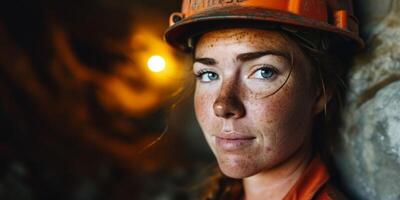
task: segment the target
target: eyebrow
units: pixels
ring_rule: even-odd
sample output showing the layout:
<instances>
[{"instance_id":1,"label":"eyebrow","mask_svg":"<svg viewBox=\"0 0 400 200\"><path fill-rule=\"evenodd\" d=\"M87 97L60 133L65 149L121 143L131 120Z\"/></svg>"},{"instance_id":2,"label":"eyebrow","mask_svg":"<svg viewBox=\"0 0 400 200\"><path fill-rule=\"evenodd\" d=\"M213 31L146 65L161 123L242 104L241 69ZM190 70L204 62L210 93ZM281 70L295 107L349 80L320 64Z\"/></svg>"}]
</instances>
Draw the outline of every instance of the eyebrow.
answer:
<instances>
[{"instance_id":1,"label":"eyebrow","mask_svg":"<svg viewBox=\"0 0 400 200\"><path fill-rule=\"evenodd\" d=\"M195 57L194 62L198 62L203 64L206 65L216 65L217 63L218 62L214 59L210 58L196 58Z\"/></svg>"},{"instance_id":2,"label":"eyebrow","mask_svg":"<svg viewBox=\"0 0 400 200\"><path fill-rule=\"evenodd\" d=\"M290 61L291 59L291 57L289 53L281 51L272 50L269 50L265 51L253 52L240 54L235 58L238 60L244 62L249 61L260 58L261 57L268 55L275 55L283 57Z\"/></svg>"},{"instance_id":3,"label":"eyebrow","mask_svg":"<svg viewBox=\"0 0 400 200\"><path fill-rule=\"evenodd\" d=\"M291 60L291 57L289 53L281 51L271 50L265 50L267 51L262 51L245 53L239 54L236 58L236 60L238 60L242 62L245 62L257 59L264 56L269 55L275 55L283 57L289 61ZM195 57L194 62L198 62L203 64L206 65L211 65L209 66L215 65L218 63L215 59L211 58L196 58Z\"/></svg>"}]
</instances>

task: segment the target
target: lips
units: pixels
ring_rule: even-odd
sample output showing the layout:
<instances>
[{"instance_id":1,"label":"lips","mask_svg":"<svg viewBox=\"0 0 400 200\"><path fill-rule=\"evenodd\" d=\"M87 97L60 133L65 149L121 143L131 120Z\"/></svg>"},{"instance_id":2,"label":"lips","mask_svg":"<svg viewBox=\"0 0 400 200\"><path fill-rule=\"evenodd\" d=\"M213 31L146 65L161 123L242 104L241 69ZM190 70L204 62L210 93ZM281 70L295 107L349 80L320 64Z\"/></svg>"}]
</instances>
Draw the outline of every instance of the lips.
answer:
<instances>
[{"instance_id":1,"label":"lips","mask_svg":"<svg viewBox=\"0 0 400 200\"><path fill-rule=\"evenodd\" d=\"M235 151L243 149L250 146L254 143L256 137L252 136L243 135L239 134L221 134L216 136L215 137L215 141L218 148L225 151Z\"/></svg>"}]
</instances>

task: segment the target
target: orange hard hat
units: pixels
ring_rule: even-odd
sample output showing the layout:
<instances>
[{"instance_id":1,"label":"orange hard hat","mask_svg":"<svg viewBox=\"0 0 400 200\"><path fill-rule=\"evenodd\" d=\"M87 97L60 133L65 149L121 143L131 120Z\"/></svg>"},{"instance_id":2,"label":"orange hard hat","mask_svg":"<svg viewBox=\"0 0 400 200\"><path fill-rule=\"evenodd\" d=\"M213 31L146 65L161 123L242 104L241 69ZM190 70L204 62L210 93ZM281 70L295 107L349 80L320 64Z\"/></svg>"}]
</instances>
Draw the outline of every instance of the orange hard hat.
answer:
<instances>
[{"instance_id":1,"label":"orange hard hat","mask_svg":"<svg viewBox=\"0 0 400 200\"><path fill-rule=\"evenodd\" d=\"M293 31L302 30L306 32L310 30L316 30L327 38L334 38L354 45L361 49L364 45L363 41L359 36L358 21L354 15L353 8L351 0L183 0L182 11L174 13L170 16L170 26L165 33L165 39L172 46L181 50L188 51L191 49L191 38L198 36L206 32L223 28L235 27L280 28Z\"/></svg>"}]
</instances>

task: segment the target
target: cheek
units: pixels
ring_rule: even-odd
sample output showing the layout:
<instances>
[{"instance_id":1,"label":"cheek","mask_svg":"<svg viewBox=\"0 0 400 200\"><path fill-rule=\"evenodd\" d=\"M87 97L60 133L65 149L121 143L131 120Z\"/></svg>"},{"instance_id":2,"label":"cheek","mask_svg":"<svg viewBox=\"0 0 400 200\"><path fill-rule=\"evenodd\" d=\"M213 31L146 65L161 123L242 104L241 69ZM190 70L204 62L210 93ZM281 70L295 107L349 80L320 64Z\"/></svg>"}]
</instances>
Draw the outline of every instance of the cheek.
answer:
<instances>
[{"instance_id":1,"label":"cheek","mask_svg":"<svg viewBox=\"0 0 400 200\"><path fill-rule=\"evenodd\" d=\"M253 113L249 117L259 133L263 141L265 151L272 151L279 152L283 149L288 148L296 144L300 143L311 130L312 114L312 99L307 95L307 91L301 89L301 87L296 87L292 85L285 86L276 94L267 98L254 100L253 102L249 102L248 108L251 108L248 113Z\"/></svg>"},{"instance_id":2,"label":"cheek","mask_svg":"<svg viewBox=\"0 0 400 200\"><path fill-rule=\"evenodd\" d=\"M214 127L215 118L212 107L215 99L212 94L208 90L204 90L203 88L196 87L195 93L194 96L194 105L196 116L197 119L204 133L205 132L206 133L213 129Z\"/></svg>"}]
</instances>

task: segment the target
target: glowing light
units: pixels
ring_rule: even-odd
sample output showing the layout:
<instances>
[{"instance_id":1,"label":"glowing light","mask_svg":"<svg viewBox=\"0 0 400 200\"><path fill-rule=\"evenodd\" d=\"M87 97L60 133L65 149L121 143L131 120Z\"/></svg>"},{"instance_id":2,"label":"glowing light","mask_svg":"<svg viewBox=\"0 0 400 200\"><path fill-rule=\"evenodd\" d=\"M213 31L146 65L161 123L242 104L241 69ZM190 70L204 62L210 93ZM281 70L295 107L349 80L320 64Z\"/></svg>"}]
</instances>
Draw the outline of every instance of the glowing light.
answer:
<instances>
[{"instance_id":1,"label":"glowing light","mask_svg":"<svg viewBox=\"0 0 400 200\"><path fill-rule=\"evenodd\" d=\"M160 56L156 55L154 55L149 58L147 63L148 67L151 71L156 72L156 73L164 71L166 66L166 62L164 58Z\"/></svg>"}]
</instances>

